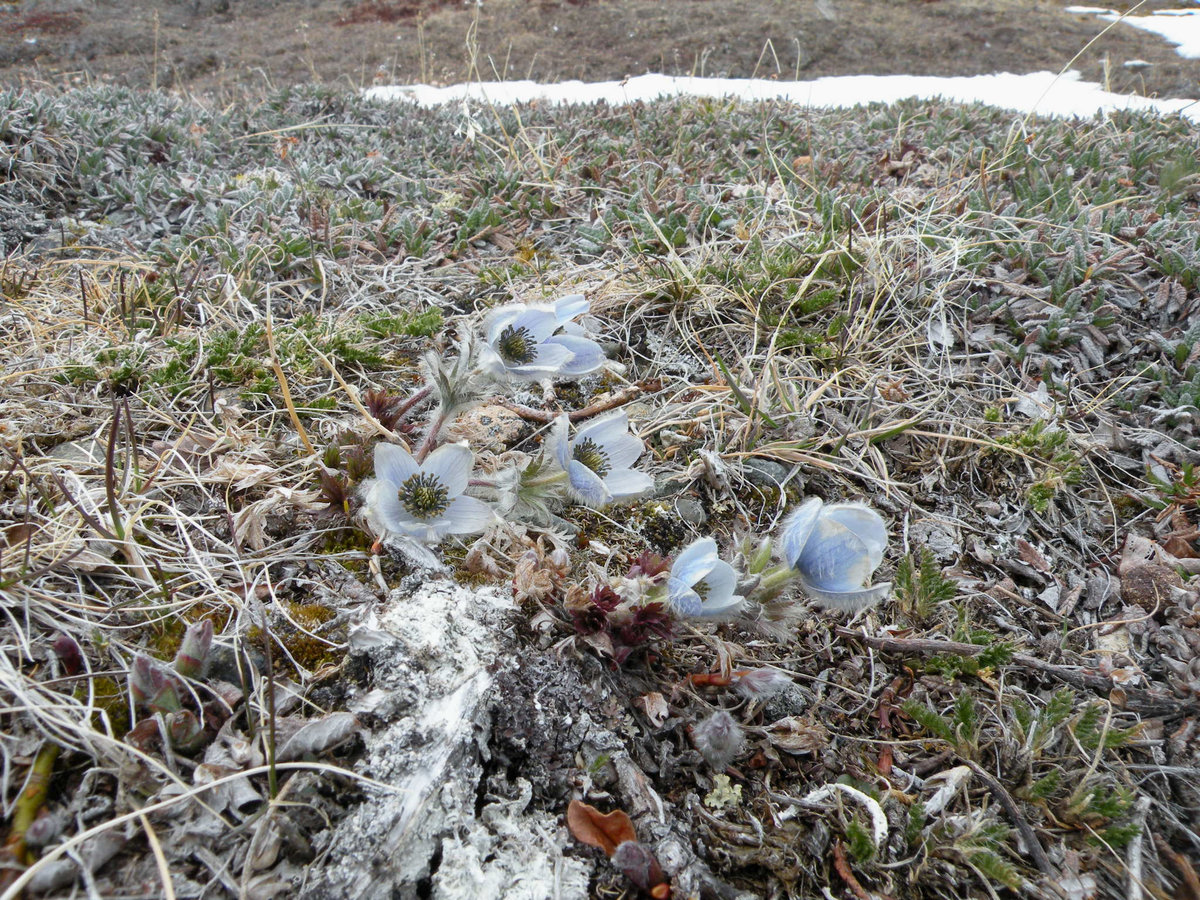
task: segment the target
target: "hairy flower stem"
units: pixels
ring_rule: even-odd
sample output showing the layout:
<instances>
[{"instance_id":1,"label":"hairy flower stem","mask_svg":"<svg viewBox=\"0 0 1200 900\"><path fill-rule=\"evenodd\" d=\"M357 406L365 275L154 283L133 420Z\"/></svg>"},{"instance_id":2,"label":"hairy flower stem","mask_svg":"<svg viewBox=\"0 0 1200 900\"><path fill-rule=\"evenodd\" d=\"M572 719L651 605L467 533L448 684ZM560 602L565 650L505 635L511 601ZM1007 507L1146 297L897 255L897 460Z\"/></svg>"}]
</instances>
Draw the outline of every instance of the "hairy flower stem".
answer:
<instances>
[{"instance_id":1,"label":"hairy flower stem","mask_svg":"<svg viewBox=\"0 0 1200 900\"><path fill-rule=\"evenodd\" d=\"M401 421L410 411L430 396L433 391L433 386L427 384L409 397L396 411L395 416L397 422Z\"/></svg>"},{"instance_id":2,"label":"hairy flower stem","mask_svg":"<svg viewBox=\"0 0 1200 900\"><path fill-rule=\"evenodd\" d=\"M570 412L567 416L571 422L578 422L631 402L643 393L643 389L635 385L613 396L584 408ZM551 422L557 417L558 413L540 410L501 399L493 401L527 420L547 424Z\"/></svg>"},{"instance_id":3,"label":"hairy flower stem","mask_svg":"<svg viewBox=\"0 0 1200 900\"><path fill-rule=\"evenodd\" d=\"M418 464L422 463L428 455L437 445L438 436L446 425L449 418L444 408L439 408L437 412L431 421L431 425L421 444L414 453L413 457Z\"/></svg>"}]
</instances>

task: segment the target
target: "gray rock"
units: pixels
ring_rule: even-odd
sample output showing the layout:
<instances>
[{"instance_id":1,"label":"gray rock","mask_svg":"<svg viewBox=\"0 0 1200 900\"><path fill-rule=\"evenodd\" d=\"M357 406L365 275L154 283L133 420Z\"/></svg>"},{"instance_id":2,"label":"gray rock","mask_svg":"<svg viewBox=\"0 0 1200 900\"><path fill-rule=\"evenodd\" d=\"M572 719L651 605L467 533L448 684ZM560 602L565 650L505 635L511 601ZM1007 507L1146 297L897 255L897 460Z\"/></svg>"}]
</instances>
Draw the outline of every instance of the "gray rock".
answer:
<instances>
[{"instance_id":1,"label":"gray rock","mask_svg":"<svg viewBox=\"0 0 1200 900\"><path fill-rule=\"evenodd\" d=\"M750 483L762 487L778 487L783 484L791 471L789 467L776 461L754 457L749 457L743 464L743 475Z\"/></svg>"},{"instance_id":2,"label":"gray rock","mask_svg":"<svg viewBox=\"0 0 1200 900\"><path fill-rule=\"evenodd\" d=\"M674 511L683 521L693 525L703 525L707 520L707 514L700 502L694 498L685 496L676 498L674 502Z\"/></svg>"}]
</instances>

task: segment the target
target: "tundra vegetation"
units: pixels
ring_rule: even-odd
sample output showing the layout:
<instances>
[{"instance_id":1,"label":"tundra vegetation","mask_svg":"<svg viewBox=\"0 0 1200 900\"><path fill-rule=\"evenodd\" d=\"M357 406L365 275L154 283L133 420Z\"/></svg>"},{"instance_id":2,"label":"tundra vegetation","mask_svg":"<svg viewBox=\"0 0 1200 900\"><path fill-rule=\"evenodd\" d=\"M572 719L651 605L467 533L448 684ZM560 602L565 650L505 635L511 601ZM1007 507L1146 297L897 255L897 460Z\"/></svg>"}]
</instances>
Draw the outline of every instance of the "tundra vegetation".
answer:
<instances>
[{"instance_id":1,"label":"tundra vegetation","mask_svg":"<svg viewBox=\"0 0 1200 900\"><path fill-rule=\"evenodd\" d=\"M990 108L911 102L838 111L698 99L614 107L419 109L311 87L216 107L154 93L100 89L1 95L0 272L0 608L5 894L146 887L165 896L318 896L338 851L338 827L381 782L372 736L405 714L405 692L448 690L422 662L386 688L357 634L428 582L455 583L494 601L491 674L506 687L467 742L478 776L470 811L517 809L559 824L558 853L599 897L693 885L710 896L1192 896L1200 847L1200 437L1200 132L1186 121L1117 113L1091 122L1023 119ZM868 555L853 572L831 571L795 524ZM422 896L455 896L438 850L408 886ZM612 738L602 753L580 736L580 721Z\"/></svg>"}]
</instances>

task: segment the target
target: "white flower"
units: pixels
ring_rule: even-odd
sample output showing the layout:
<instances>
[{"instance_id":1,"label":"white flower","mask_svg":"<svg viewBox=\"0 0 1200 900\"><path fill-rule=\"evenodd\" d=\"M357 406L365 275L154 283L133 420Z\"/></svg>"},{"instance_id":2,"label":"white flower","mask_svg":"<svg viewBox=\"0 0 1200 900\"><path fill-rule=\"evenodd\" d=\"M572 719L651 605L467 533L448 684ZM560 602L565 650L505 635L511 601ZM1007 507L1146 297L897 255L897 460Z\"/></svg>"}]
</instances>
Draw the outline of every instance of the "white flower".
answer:
<instances>
[{"instance_id":1,"label":"white flower","mask_svg":"<svg viewBox=\"0 0 1200 900\"><path fill-rule=\"evenodd\" d=\"M888 595L891 583L867 586L872 574L881 563L887 542L886 526L879 514L862 503L848 502L825 505L820 498L808 498L782 525L781 549L789 564L797 570L802 586L807 593L827 606L849 611L859 611Z\"/></svg>"},{"instance_id":2,"label":"white flower","mask_svg":"<svg viewBox=\"0 0 1200 900\"><path fill-rule=\"evenodd\" d=\"M429 544L436 544L449 534L469 534L484 530L493 520L494 514L488 505L477 499L463 495L473 464L473 454L465 444L445 444L428 455L423 464L419 464L407 450L397 444L379 443L375 450L375 480L370 486L367 497L368 512L382 529Z\"/></svg>"},{"instance_id":3,"label":"white flower","mask_svg":"<svg viewBox=\"0 0 1200 900\"><path fill-rule=\"evenodd\" d=\"M572 319L587 312L590 305L583 295L575 294L561 298L552 304L511 304L494 310L484 322L485 341L481 349L481 364L495 377L506 376L516 380L533 381L545 378L576 378L599 370L607 360L602 348L595 342L577 333L580 329L572 325Z\"/></svg>"},{"instance_id":4,"label":"white flower","mask_svg":"<svg viewBox=\"0 0 1200 900\"><path fill-rule=\"evenodd\" d=\"M737 611L744 599L735 593L737 578L733 567L718 558L715 539L703 538L695 541L679 553L670 570L668 577L668 595L670 603L681 614L687 616L717 616Z\"/></svg>"},{"instance_id":5,"label":"white flower","mask_svg":"<svg viewBox=\"0 0 1200 900\"><path fill-rule=\"evenodd\" d=\"M646 474L629 468L644 451L644 442L629 432L628 420L624 412L615 415L593 420L578 429L573 440L568 440L568 418L565 413L554 420L550 438L558 463L567 474L570 488L587 506L598 508L645 493L653 487L653 480Z\"/></svg>"}]
</instances>

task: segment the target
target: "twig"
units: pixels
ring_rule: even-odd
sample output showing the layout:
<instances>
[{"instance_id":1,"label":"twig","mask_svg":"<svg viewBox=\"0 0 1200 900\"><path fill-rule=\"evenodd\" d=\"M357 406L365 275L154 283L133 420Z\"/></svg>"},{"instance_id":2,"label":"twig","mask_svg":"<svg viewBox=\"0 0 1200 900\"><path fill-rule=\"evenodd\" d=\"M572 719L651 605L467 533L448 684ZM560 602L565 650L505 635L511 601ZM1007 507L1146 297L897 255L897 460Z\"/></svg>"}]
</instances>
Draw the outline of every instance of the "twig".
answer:
<instances>
[{"instance_id":1,"label":"twig","mask_svg":"<svg viewBox=\"0 0 1200 900\"><path fill-rule=\"evenodd\" d=\"M568 413L569 421L574 422L589 418L628 403L635 399L643 393L643 388L635 385L615 395L578 410ZM504 400L497 403L525 419L547 425L559 415L551 411L541 410Z\"/></svg>"},{"instance_id":2,"label":"twig","mask_svg":"<svg viewBox=\"0 0 1200 900\"><path fill-rule=\"evenodd\" d=\"M280 363L274 338L271 294L268 289L267 296L265 328L271 367L280 387L283 400L293 424L307 452L310 456L316 453L297 412L286 376Z\"/></svg>"},{"instance_id":3,"label":"twig","mask_svg":"<svg viewBox=\"0 0 1200 900\"><path fill-rule=\"evenodd\" d=\"M1127 894L1128 900L1141 900L1143 893L1142 877L1143 867L1143 847L1147 815L1152 801L1150 795L1141 795L1134 806L1133 822L1137 827L1137 831L1130 843L1127 859Z\"/></svg>"},{"instance_id":4,"label":"twig","mask_svg":"<svg viewBox=\"0 0 1200 900\"><path fill-rule=\"evenodd\" d=\"M1172 862L1178 870L1182 878L1183 882L1175 896L1179 900L1200 900L1200 876L1198 876L1194 866L1186 856L1175 851L1162 835L1154 834L1154 840L1159 852ZM1185 887L1188 893L1182 892Z\"/></svg>"},{"instance_id":5,"label":"twig","mask_svg":"<svg viewBox=\"0 0 1200 900\"><path fill-rule=\"evenodd\" d=\"M853 629L839 626L834 631L841 637L856 640L885 653L927 655L946 654L973 658L986 650L988 646L932 639L910 639L871 637ZM1027 654L1015 653L1009 663L1036 671L1078 688L1107 694L1116 687L1109 678L1074 668L1052 664ZM1119 705L1146 715L1175 717L1200 711L1200 702L1180 700L1161 691L1121 688L1125 696Z\"/></svg>"},{"instance_id":6,"label":"twig","mask_svg":"<svg viewBox=\"0 0 1200 900\"><path fill-rule=\"evenodd\" d=\"M1040 872L1047 877L1053 877L1054 869L1046 855L1034 831L1007 790L981 766L972 760L960 757L965 764L981 779L1003 807L1015 826Z\"/></svg>"},{"instance_id":7,"label":"twig","mask_svg":"<svg viewBox=\"0 0 1200 900\"><path fill-rule=\"evenodd\" d=\"M859 900L873 900L872 895L866 890L853 873L848 862L843 844L840 839L834 842L833 847L834 867L840 877L845 881L847 885Z\"/></svg>"},{"instance_id":8,"label":"twig","mask_svg":"<svg viewBox=\"0 0 1200 900\"><path fill-rule=\"evenodd\" d=\"M163 892L164 900L176 900L176 894L174 888L170 867L160 841L149 820L145 815L139 815L138 819L143 828L156 863Z\"/></svg>"}]
</instances>

